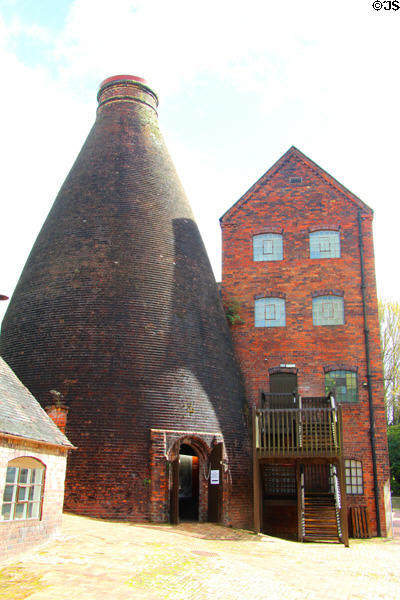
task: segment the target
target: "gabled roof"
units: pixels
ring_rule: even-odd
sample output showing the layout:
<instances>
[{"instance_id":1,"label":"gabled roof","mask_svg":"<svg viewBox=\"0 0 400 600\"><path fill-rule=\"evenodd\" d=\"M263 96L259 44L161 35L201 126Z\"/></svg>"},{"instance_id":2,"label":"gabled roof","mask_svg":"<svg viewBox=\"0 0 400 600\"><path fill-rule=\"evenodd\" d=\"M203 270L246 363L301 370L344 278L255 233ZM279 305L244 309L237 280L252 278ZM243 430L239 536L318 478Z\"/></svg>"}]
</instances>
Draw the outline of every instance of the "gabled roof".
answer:
<instances>
[{"instance_id":1,"label":"gabled roof","mask_svg":"<svg viewBox=\"0 0 400 600\"><path fill-rule=\"evenodd\" d=\"M37 401L29 391L22 383L4 360L0 356L0 434L6 434L59 446L73 448L72 445L47 414L41 407Z\"/></svg>"},{"instance_id":2,"label":"gabled roof","mask_svg":"<svg viewBox=\"0 0 400 600\"><path fill-rule=\"evenodd\" d=\"M294 158L298 159L308 167L318 176L325 180L327 184L334 187L338 193L350 200L360 208L365 211L372 213L372 209L369 207L360 199L328 173L294 146L292 146L257 182L253 184L245 194L229 209L219 218L221 223L229 218L245 204L253 195L260 188L267 185L273 178L288 162Z\"/></svg>"}]
</instances>

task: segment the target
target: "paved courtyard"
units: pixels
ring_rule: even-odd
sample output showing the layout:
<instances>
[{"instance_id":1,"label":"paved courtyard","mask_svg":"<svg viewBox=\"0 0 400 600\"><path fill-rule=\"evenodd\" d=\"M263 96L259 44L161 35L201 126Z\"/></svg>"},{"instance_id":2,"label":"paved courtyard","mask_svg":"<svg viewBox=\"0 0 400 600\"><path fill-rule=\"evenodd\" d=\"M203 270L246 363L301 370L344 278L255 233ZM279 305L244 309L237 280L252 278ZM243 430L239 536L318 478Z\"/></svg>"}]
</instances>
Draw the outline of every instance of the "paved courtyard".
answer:
<instances>
[{"instance_id":1,"label":"paved courtyard","mask_svg":"<svg viewBox=\"0 0 400 600\"><path fill-rule=\"evenodd\" d=\"M23 600L121 600L125 599L170 600L222 600L366 599L400 599L400 537L393 540L352 540L350 549L341 545L300 544L210 524L185 523L178 526L162 525L143 525L105 521L65 514L62 534L55 540L0 565L0 599ZM395 524L400 528L400 514Z\"/></svg>"}]
</instances>

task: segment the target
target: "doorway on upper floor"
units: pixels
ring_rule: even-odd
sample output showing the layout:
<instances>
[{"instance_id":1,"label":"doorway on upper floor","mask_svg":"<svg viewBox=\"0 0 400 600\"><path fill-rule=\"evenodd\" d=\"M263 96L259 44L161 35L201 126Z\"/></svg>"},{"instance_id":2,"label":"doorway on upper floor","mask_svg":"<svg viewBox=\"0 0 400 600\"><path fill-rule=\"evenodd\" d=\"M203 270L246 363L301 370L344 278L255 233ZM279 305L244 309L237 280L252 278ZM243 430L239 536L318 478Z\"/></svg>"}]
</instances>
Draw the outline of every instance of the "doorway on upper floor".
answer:
<instances>
[{"instance_id":1,"label":"doorway on upper floor","mask_svg":"<svg viewBox=\"0 0 400 600\"><path fill-rule=\"evenodd\" d=\"M264 407L272 409L287 408L293 408L297 407L297 373L278 371L276 372L270 373L269 379L270 385L270 392L265 394L262 402Z\"/></svg>"},{"instance_id":2,"label":"doorway on upper floor","mask_svg":"<svg viewBox=\"0 0 400 600\"><path fill-rule=\"evenodd\" d=\"M290 394L297 393L297 374L288 372L278 372L270 374L270 393L279 394Z\"/></svg>"}]
</instances>

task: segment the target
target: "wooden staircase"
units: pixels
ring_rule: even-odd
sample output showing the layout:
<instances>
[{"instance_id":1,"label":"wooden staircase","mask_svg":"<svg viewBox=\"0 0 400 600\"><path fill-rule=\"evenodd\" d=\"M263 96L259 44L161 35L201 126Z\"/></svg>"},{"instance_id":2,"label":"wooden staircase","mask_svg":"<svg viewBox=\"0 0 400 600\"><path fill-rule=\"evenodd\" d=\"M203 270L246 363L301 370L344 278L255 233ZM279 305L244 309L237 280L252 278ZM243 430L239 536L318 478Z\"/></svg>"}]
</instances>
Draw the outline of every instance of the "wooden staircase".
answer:
<instances>
[{"instance_id":1,"label":"wooden staircase","mask_svg":"<svg viewBox=\"0 0 400 600\"><path fill-rule=\"evenodd\" d=\"M303 537L303 541L340 543L342 535L340 529L340 523L335 505L334 495L331 493L319 493L306 493L304 499Z\"/></svg>"}]
</instances>

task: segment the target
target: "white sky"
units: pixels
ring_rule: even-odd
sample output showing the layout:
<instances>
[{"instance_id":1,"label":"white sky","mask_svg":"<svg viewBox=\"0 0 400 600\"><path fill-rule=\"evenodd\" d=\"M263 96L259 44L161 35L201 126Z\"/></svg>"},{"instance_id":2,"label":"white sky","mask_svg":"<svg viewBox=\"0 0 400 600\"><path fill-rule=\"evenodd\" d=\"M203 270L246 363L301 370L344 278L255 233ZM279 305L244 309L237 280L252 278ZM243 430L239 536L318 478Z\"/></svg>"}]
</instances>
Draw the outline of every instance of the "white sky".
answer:
<instances>
[{"instance_id":1,"label":"white sky","mask_svg":"<svg viewBox=\"0 0 400 600\"><path fill-rule=\"evenodd\" d=\"M400 123L399 116L400 10L373 10L371 0L336 0L333 4L316 0L246 0L205 0L198 2L187 0L0 0L0 58L1 72L0 114L1 213L0 250L0 292L10 297L31 248L53 202L94 121L98 84L109 75L128 73L144 77L160 96L159 121L171 154L189 198L218 280L220 276L220 234L219 217L293 144L374 209L378 292L381 297L400 301L400 279L394 266L400 253L395 247L400 213L398 187ZM8 303L0 302L0 320Z\"/></svg>"}]
</instances>

